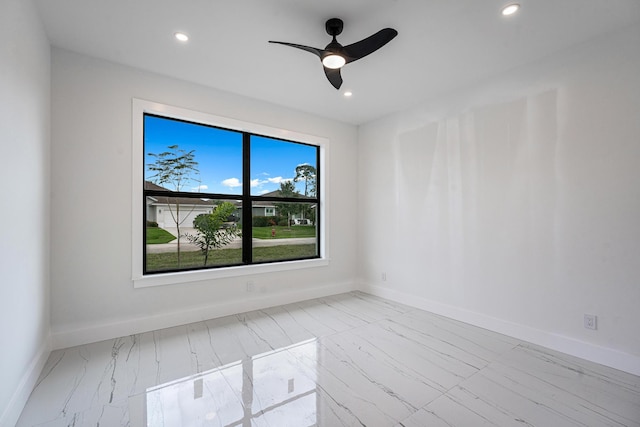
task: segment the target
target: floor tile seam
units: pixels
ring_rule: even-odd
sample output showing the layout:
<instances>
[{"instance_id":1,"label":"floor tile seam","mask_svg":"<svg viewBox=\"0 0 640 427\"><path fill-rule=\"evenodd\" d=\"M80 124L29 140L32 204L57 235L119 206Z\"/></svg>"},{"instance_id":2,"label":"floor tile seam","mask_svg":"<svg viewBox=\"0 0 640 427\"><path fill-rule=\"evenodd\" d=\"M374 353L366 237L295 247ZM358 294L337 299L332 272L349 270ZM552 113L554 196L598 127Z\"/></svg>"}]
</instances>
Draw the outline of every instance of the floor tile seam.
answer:
<instances>
[{"instance_id":1,"label":"floor tile seam","mask_svg":"<svg viewBox=\"0 0 640 427\"><path fill-rule=\"evenodd\" d=\"M565 362L574 365L578 365L591 371L595 370L588 366L584 366L585 364L590 365L595 365L596 367L615 371L615 374L632 377L638 381L640 385L640 376L618 369L596 362L557 350L530 342L521 340L518 346L525 350L529 350L537 352L542 352L538 349L542 349L548 357L559 358L565 357L575 359L574 361L565 359L561 359Z\"/></svg>"},{"instance_id":2,"label":"floor tile seam","mask_svg":"<svg viewBox=\"0 0 640 427\"><path fill-rule=\"evenodd\" d=\"M495 352L495 354L489 358L485 359L484 357L477 356L477 358L486 362L476 369L480 370L483 369L492 363L500 360L503 356L521 346L524 342L517 340L518 342L511 347L501 351ZM390 318L382 319L371 323L380 323L386 320L390 320L391 321L396 318L404 317L412 312L425 312L430 313L430 312L417 308ZM474 326L472 325L464 324L464 326Z\"/></svg>"},{"instance_id":3,"label":"floor tile seam","mask_svg":"<svg viewBox=\"0 0 640 427\"><path fill-rule=\"evenodd\" d=\"M489 375L485 375L485 370L491 366L499 364L508 367L510 367L499 361L496 361L489 364L477 372L471 375L449 389L445 394L446 395L451 394L452 390L456 388L464 389L470 393L476 394L464 385L478 374L484 375L487 381L494 383L497 386L509 390L506 386L492 379ZM570 392L555 385L547 383L549 385L556 388L565 393L567 393L580 400L584 401L584 399ZM529 397L513 390L509 392L519 395L523 398L531 400ZM564 399L560 399L559 403L568 409L573 409L567 405ZM541 403L537 403L537 405L542 405L543 408L552 409L545 404ZM508 379L508 376L501 374L499 375ZM572 418L573 421L579 422L580 421ZM545 393L538 391L544 395ZM525 373L527 372L523 371L521 372ZM556 398L554 401L558 401ZM430 405L433 401L429 403Z\"/></svg>"},{"instance_id":4,"label":"floor tile seam","mask_svg":"<svg viewBox=\"0 0 640 427\"><path fill-rule=\"evenodd\" d=\"M382 318L371 321L369 324L378 324L387 321L391 321L394 319L403 317L410 313L415 311L419 309L413 309L408 311L391 315L385 316Z\"/></svg>"},{"instance_id":5,"label":"floor tile seam","mask_svg":"<svg viewBox=\"0 0 640 427\"><path fill-rule=\"evenodd\" d=\"M591 367L585 366L582 362L589 364L594 364L598 367L609 368L605 365L602 365L588 360L542 346L524 341L522 341L508 351L503 352L495 362L501 363L501 362L508 353L518 349L527 350L536 352L540 351L535 348L539 347L546 351L552 352L557 354L551 354L543 353L550 358L559 358L567 364L576 365L589 371L594 371ZM576 359L578 360L576 361L567 360L562 358L564 356ZM510 366L507 363L502 363L506 366ZM632 376L624 371L619 371ZM566 369L572 369L567 367Z\"/></svg>"},{"instance_id":6,"label":"floor tile seam","mask_svg":"<svg viewBox=\"0 0 640 427\"><path fill-rule=\"evenodd\" d=\"M507 354L511 353L521 347L523 343L522 341L518 340L519 342L512 346L512 347L496 353L496 355L492 358L494 359L489 361L481 368L483 369L487 367L491 364L495 362L498 362L503 359Z\"/></svg>"},{"instance_id":7,"label":"floor tile seam","mask_svg":"<svg viewBox=\"0 0 640 427\"><path fill-rule=\"evenodd\" d=\"M448 390L443 392L439 392L440 394L432 399L430 401L416 409L411 414L406 417L402 419L397 421L398 426L399 425L403 425L402 423L410 418L419 412L423 410L427 412L431 412L426 408L436 401L446 396L450 391L451 390L457 386L454 386L449 389Z\"/></svg>"},{"instance_id":8,"label":"floor tile seam","mask_svg":"<svg viewBox=\"0 0 640 427\"><path fill-rule=\"evenodd\" d=\"M493 359L488 361L474 373L468 377L463 380L455 386L450 389L450 390L477 375L485 372L491 366L495 364L505 364L500 360L504 360L504 358L507 354L512 352L522 345L519 343L512 347L501 352L497 353Z\"/></svg>"},{"instance_id":9,"label":"floor tile seam","mask_svg":"<svg viewBox=\"0 0 640 427\"><path fill-rule=\"evenodd\" d=\"M462 388L463 384L467 382L476 376L483 373L484 370L497 361L492 361L485 364L482 368L477 368L475 372L468 376L463 378L459 381L447 389L438 396L430 401L430 402L424 405L417 410L427 409L425 408L430 405L435 402L435 401L451 394L452 391L457 388ZM507 351L512 351L516 346L513 348Z\"/></svg>"},{"instance_id":10,"label":"floor tile seam","mask_svg":"<svg viewBox=\"0 0 640 427\"><path fill-rule=\"evenodd\" d=\"M576 403L580 403L580 406L584 406L583 403L586 403L619 417L623 417L622 415L614 412L607 408L600 405L593 401L588 400L587 398L561 385L536 376L537 379L542 383L576 400ZM499 364L507 368L515 369L523 374L530 374L530 372L518 366L512 366L500 361L496 361L495 364ZM561 399L562 405L567 406L569 401L565 399ZM597 412L601 415L611 418L603 413ZM562 355L565 353L559 353ZM617 422L619 421L611 420Z\"/></svg>"},{"instance_id":11,"label":"floor tile seam","mask_svg":"<svg viewBox=\"0 0 640 427\"><path fill-rule=\"evenodd\" d=\"M383 322L389 320L388 316L383 318L370 321L365 321L365 323L360 325L354 326L327 334L323 334L323 335L316 338L320 339L329 338L343 334L348 332L352 332L359 329L368 327L372 325L378 324Z\"/></svg>"},{"instance_id":12,"label":"floor tile seam","mask_svg":"<svg viewBox=\"0 0 640 427\"><path fill-rule=\"evenodd\" d=\"M500 364L501 362L497 360L488 363L484 366L472 374L456 383L440 395L418 409L418 411L423 410L430 412L427 408L435 402L440 399L444 397L448 397L455 402L452 392L456 389L462 389L466 390L471 391L465 387L465 383L467 383L475 377L479 375L483 375L487 378L489 378L485 373L487 369L491 366L495 364ZM512 348L502 353L506 353L512 351L520 345L520 343Z\"/></svg>"},{"instance_id":13,"label":"floor tile seam","mask_svg":"<svg viewBox=\"0 0 640 427\"><path fill-rule=\"evenodd\" d=\"M527 373L527 371L520 368L511 366L499 360L495 360L473 374L452 387L445 393L448 394L455 388L465 388L463 384L469 381L478 374L484 375L486 379L494 383L498 386L505 387L502 385L492 380L490 376L485 374L487 369L489 369L491 366L500 365L510 368L517 369L523 373ZM594 404L581 396L575 394L570 391L555 384L540 379L546 384L556 389L561 392L565 393L580 401ZM567 407L567 403L561 398L561 405ZM508 351L512 351L521 346L521 344L519 344ZM509 378L505 375L499 373L502 377Z\"/></svg>"},{"instance_id":14,"label":"floor tile seam","mask_svg":"<svg viewBox=\"0 0 640 427\"><path fill-rule=\"evenodd\" d=\"M465 407L474 414L483 418L482 415L473 409L461 403L452 395L452 391L457 388L465 390L470 393L475 394L470 390L463 385L477 375L482 373L481 372L484 368L474 373L453 386L441 395L434 399L430 402L419 409L437 416L435 412L428 410L428 407L436 402L436 401L445 397L449 398L452 402L457 403ZM508 415L502 411L500 411L506 415Z\"/></svg>"},{"instance_id":15,"label":"floor tile seam","mask_svg":"<svg viewBox=\"0 0 640 427\"><path fill-rule=\"evenodd\" d=\"M518 338L499 332L489 329L470 323L440 314L427 310L415 307L407 306L411 309L401 314L404 315L416 312L422 313L426 313L451 322L455 324L461 324L465 328L476 328L498 335L517 341L517 343L513 347L506 350L501 354L512 350L516 347L523 344L527 344L528 342Z\"/></svg>"},{"instance_id":16,"label":"floor tile seam","mask_svg":"<svg viewBox=\"0 0 640 427\"><path fill-rule=\"evenodd\" d=\"M347 332L351 332L357 329L363 328L375 324L377 324L389 319L389 317L384 317L384 318L372 320L370 321L362 319L365 323L359 325L353 326L339 330L335 330L332 332L324 334L313 334L318 339L329 338ZM399 315L403 315L403 313Z\"/></svg>"}]
</instances>

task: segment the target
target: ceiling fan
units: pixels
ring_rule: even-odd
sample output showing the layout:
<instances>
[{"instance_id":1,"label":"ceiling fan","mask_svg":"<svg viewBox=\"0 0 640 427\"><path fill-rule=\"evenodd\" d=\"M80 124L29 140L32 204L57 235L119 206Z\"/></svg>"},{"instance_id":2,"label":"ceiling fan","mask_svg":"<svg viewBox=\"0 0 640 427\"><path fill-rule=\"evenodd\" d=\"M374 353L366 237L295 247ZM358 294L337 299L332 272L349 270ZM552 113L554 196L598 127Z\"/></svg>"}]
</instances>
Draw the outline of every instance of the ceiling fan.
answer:
<instances>
[{"instance_id":1,"label":"ceiling fan","mask_svg":"<svg viewBox=\"0 0 640 427\"><path fill-rule=\"evenodd\" d=\"M345 46L337 42L336 37L343 32L343 21L338 18L332 18L327 21L325 25L326 31L333 39L324 49L320 49L302 45L277 41L269 41L269 43L275 43L300 49L315 54L322 62L325 74L329 81L336 89L340 88L343 82L340 71L343 66L362 58L374 52L382 47L399 34L395 29L387 28L383 29L372 35L358 42Z\"/></svg>"}]
</instances>

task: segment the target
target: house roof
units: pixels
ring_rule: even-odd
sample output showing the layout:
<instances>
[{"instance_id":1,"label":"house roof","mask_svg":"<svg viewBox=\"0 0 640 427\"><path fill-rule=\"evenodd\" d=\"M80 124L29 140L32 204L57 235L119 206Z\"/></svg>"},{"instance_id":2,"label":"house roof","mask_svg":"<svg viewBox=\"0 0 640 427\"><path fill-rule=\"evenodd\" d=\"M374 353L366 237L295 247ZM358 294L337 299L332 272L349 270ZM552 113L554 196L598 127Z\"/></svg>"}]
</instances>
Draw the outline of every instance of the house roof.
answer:
<instances>
[{"instance_id":1,"label":"house roof","mask_svg":"<svg viewBox=\"0 0 640 427\"><path fill-rule=\"evenodd\" d=\"M190 205L209 206L213 206L213 201L209 199L197 198L179 197L163 196L155 194L152 196L147 196L151 201L152 199L152 204L171 204ZM144 181L144 186L145 190L160 191L169 193L173 192L173 191L148 181Z\"/></svg>"},{"instance_id":2,"label":"house roof","mask_svg":"<svg viewBox=\"0 0 640 427\"><path fill-rule=\"evenodd\" d=\"M279 202L271 200L258 200L253 202L254 207L255 206L268 207L273 206ZM270 198L273 197L283 197L281 190L276 190L261 195L260 197ZM312 199L299 193L295 193L292 197L300 199Z\"/></svg>"},{"instance_id":3,"label":"house roof","mask_svg":"<svg viewBox=\"0 0 640 427\"><path fill-rule=\"evenodd\" d=\"M152 204L174 204L178 203L182 205L188 204L193 205L212 206L214 201L204 198L196 198L178 197L164 196L155 194L151 196L147 196L152 202ZM158 191L170 193L173 191L146 180L144 186L145 190ZM252 206L259 207L274 207L277 201L271 200L255 200ZM270 198L275 197L283 197L281 190L276 190L261 195L260 197ZM302 199L312 199L299 193L296 193L291 197ZM231 203L235 204L239 208L243 207L241 201L233 201L232 199Z\"/></svg>"}]
</instances>

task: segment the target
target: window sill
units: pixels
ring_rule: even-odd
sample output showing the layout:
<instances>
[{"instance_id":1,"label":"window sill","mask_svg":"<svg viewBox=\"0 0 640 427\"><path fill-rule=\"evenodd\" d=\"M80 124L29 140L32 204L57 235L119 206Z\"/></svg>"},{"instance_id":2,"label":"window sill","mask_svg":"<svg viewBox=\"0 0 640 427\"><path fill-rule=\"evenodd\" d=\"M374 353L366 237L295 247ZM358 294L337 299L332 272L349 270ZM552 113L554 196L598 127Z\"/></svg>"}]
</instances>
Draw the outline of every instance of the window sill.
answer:
<instances>
[{"instance_id":1,"label":"window sill","mask_svg":"<svg viewBox=\"0 0 640 427\"><path fill-rule=\"evenodd\" d=\"M134 288L140 288L169 285L174 285L192 282L210 280L233 277L237 277L283 271L320 267L329 265L329 260L325 258L305 260L280 262L265 264L235 266L208 270L203 270L167 273L150 275L133 278Z\"/></svg>"}]
</instances>

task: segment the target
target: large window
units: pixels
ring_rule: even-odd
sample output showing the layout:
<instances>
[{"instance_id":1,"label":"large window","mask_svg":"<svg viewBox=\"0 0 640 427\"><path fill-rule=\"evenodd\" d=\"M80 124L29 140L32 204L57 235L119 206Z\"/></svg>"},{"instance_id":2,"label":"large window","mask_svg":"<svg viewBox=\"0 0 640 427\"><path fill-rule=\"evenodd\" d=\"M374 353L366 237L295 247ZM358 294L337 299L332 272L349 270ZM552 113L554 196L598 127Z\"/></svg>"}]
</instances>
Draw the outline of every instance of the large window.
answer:
<instances>
[{"instance_id":1,"label":"large window","mask_svg":"<svg viewBox=\"0 0 640 427\"><path fill-rule=\"evenodd\" d=\"M143 112L142 199L138 201L142 206L143 234L138 246L142 252L142 274L149 275L314 259L321 258L321 148L317 144L224 127L153 112Z\"/></svg>"}]
</instances>

